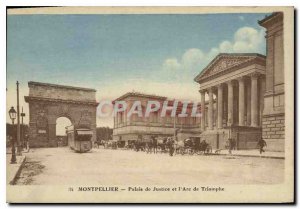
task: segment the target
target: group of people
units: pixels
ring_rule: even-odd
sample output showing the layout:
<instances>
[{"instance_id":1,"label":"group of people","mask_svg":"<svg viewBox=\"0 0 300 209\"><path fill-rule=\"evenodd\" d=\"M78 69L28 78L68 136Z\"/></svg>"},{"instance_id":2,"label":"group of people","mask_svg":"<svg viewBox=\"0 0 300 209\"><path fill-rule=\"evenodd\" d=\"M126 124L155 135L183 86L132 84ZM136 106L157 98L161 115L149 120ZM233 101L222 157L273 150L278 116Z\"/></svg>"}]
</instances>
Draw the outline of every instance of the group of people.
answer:
<instances>
[{"instance_id":1,"label":"group of people","mask_svg":"<svg viewBox=\"0 0 300 209\"><path fill-rule=\"evenodd\" d=\"M151 139L146 142L142 140L136 140L131 143L128 144L127 147L133 149L138 152L141 151L145 151L148 153L157 153L158 149L162 152L168 152L170 156L173 156L176 150L176 149L180 148L180 143L175 140L171 137L167 137L163 139L158 140L155 136L152 136ZM226 142L225 148L228 149L228 153L232 155L232 150L236 150L237 148L237 144L235 139L229 137L227 141ZM264 147L268 146L267 145L265 141L266 140L260 139L257 144L258 149L261 155L264 151L265 153ZM204 153L207 148L209 144L207 143L205 139L203 139L198 146ZM192 140L188 141L182 141L183 145L181 145L185 148L187 146L191 147ZM109 145L102 142L95 142L95 146L99 148L99 146L103 145L105 147ZM114 148L114 145L116 146L115 148L117 148L117 144L112 143L110 148ZM205 149L202 150L203 146Z\"/></svg>"},{"instance_id":2,"label":"group of people","mask_svg":"<svg viewBox=\"0 0 300 209\"><path fill-rule=\"evenodd\" d=\"M232 150L236 150L237 147L236 140L232 138L228 138L228 140L226 142L226 146L224 146L228 149L228 153L231 154L232 154ZM265 153L264 147L268 146L267 145L266 141L261 138L258 142L257 145L258 148L261 155L264 151Z\"/></svg>"},{"instance_id":3,"label":"group of people","mask_svg":"<svg viewBox=\"0 0 300 209\"><path fill-rule=\"evenodd\" d=\"M176 140L172 137L167 137L163 139L158 140L154 135L149 141L145 142L141 140L136 140L134 143L134 147L136 151L145 151L148 153L157 153L158 151L166 153L168 152L170 156L173 156L175 152L183 154L182 150L193 150L193 152L199 151L202 152L206 153L209 144L203 139L200 143L196 144L193 140L188 138L188 139L182 141L178 141Z\"/></svg>"}]
</instances>

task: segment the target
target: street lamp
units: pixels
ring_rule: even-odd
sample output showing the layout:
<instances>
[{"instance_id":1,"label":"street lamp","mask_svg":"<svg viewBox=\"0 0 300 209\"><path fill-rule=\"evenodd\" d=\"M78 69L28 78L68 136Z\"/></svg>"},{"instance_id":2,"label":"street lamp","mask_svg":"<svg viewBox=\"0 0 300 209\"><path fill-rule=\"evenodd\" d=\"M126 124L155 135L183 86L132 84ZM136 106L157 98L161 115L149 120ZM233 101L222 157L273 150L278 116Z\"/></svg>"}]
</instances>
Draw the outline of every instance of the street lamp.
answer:
<instances>
[{"instance_id":1,"label":"street lamp","mask_svg":"<svg viewBox=\"0 0 300 209\"><path fill-rule=\"evenodd\" d=\"M14 124L14 120L16 119L17 113L13 106L12 106L9 111L9 115L11 120L12 120L12 124Z\"/></svg>"},{"instance_id":2,"label":"street lamp","mask_svg":"<svg viewBox=\"0 0 300 209\"><path fill-rule=\"evenodd\" d=\"M15 137L13 137L12 144L12 151L11 164L13 164L17 163L16 161L15 146ZM17 113L15 109L13 108L15 107L11 107L9 111L9 115L11 120L12 120L13 128L14 126L14 120L16 119Z\"/></svg>"}]
</instances>

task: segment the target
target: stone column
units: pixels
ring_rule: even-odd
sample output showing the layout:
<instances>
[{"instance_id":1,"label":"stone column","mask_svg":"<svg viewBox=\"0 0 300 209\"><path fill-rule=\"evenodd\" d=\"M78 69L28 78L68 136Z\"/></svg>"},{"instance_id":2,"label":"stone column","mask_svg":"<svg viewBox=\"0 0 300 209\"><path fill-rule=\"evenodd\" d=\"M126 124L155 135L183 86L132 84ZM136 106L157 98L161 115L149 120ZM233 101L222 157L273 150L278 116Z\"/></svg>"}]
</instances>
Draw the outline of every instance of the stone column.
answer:
<instances>
[{"instance_id":1,"label":"stone column","mask_svg":"<svg viewBox=\"0 0 300 209\"><path fill-rule=\"evenodd\" d=\"M116 118L116 127L119 127L119 113L117 111Z\"/></svg>"},{"instance_id":2,"label":"stone column","mask_svg":"<svg viewBox=\"0 0 300 209\"><path fill-rule=\"evenodd\" d=\"M243 77L238 79L239 87L239 126L243 126L245 125L244 121L245 111L245 100L244 102L245 94L245 88L244 79Z\"/></svg>"},{"instance_id":3,"label":"stone column","mask_svg":"<svg viewBox=\"0 0 300 209\"><path fill-rule=\"evenodd\" d=\"M256 127L258 126L258 74L252 74L251 77L251 126Z\"/></svg>"},{"instance_id":4,"label":"stone column","mask_svg":"<svg viewBox=\"0 0 300 209\"><path fill-rule=\"evenodd\" d=\"M246 82L248 83L247 86L247 124L246 122L247 126L249 126L251 125L251 84L250 82Z\"/></svg>"},{"instance_id":5,"label":"stone column","mask_svg":"<svg viewBox=\"0 0 300 209\"><path fill-rule=\"evenodd\" d=\"M213 88L210 88L209 91L209 100L208 115L208 127L210 130L213 129Z\"/></svg>"},{"instance_id":6,"label":"stone column","mask_svg":"<svg viewBox=\"0 0 300 209\"><path fill-rule=\"evenodd\" d=\"M227 125L229 126L233 124L233 86L232 81L228 81L230 82L227 82L228 88L228 118Z\"/></svg>"},{"instance_id":7,"label":"stone column","mask_svg":"<svg viewBox=\"0 0 300 209\"><path fill-rule=\"evenodd\" d=\"M200 91L201 95L201 130L204 131L205 131L205 116L206 118L205 111L205 90L201 90L203 91Z\"/></svg>"},{"instance_id":8,"label":"stone column","mask_svg":"<svg viewBox=\"0 0 300 209\"><path fill-rule=\"evenodd\" d=\"M265 75L261 78L260 93L260 119L259 117L260 121L259 120L260 124L261 126L262 124L262 119L264 107L264 97L266 84L265 81Z\"/></svg>"},{"instance_id":9,"label":"stone column","mask_svg":"<svg viewBox=\"0 0 300 209\"><path fill-rule=\"evenodd\" d=\"M222 129L223 127L223 87L221 83L219 86L218 84L218 97L217 95L218 101L218 110L217 125L218 129Z\"/></svg>"}]
</instances>

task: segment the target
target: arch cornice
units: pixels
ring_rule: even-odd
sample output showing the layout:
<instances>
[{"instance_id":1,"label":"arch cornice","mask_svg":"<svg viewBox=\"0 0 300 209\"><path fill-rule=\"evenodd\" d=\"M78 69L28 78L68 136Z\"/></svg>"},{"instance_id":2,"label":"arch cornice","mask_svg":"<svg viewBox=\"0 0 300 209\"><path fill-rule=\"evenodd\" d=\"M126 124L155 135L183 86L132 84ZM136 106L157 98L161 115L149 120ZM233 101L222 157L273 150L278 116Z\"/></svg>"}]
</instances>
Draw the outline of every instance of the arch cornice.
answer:
<instances>
[{"instance_id":1,"label":"arch cornice","mask_svg":"<svg viewBox=\"0 0 300 209\"><path fill-rule=\"evenodd\" d=\"M72 104L87 105L98 106L99 103L95 101L83 101L73 100L57 99L50 98L38 97L29 96L25 96L25 101L28 103L36 101L41 102L60 103L58 104L67 103Z\"/></svg>"}]
</instances>

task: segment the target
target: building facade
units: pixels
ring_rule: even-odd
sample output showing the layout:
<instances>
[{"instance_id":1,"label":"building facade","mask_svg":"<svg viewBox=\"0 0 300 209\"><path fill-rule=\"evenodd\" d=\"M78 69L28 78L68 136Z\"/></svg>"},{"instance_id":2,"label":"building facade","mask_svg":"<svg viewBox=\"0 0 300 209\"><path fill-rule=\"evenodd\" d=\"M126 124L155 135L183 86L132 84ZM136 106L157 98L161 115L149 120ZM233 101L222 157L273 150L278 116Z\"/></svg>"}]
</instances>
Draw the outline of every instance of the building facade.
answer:
<instances>
[{"instance_id":1,"label":"building facade","mask_svg":"<svg viewBox=\"0 0 300 209\"><path fill-rule=\"evenodd\" d=\"M252 149L257 148L257 141L262 138L267 142L267 149L271 151L284 151L285 129L285 107L284 102L285 98L284 87L284 56L283 33L283 13L274 13L258 22L262 27L266 28L267 56L255 53L222 53L217 56L193 80L200 84L201 104L201 112L202 116L199 118L184 118L186 119L168 117L161 118L154 114L148 118L126 118L122 114L118 114L114 119L115 128L113 133L114 139L123 140L136 140L142 136L149 137L152 135L162 136L173 136L175 129L179 140L190 137L195 137L204 139L212 145L213 149L224 149L228 138L232 138L236 141L237 149ZM155 99L161 101L165 101L167 97L161 97L136 93L128 93L117 99L124 99L130 102L140 99L144 102ZM176 128L173 127L175 119Z\"/></svg>"},{"instance_id":2,"label":"building facade","mask_svg":"<svg viewBox=\"0 0 300 209\"><path fill-rule=\"evenodd\" d=\"M264 98L265 87L266 59L263 55L251 53L243 53L241 54L220 54L212 60L208 66L202 70L202 71L194 80L200 84L201 106L205 106L207 99L208 101L207 110L202 111L201 124L201 137L210 143L214 149L224 149L226 142L229 137L235 139L238 149L249 149L256 148L257 141L261 136L262 117L264 106L263 98Z\"/></svg>"},{"instance_id":3,"label":"building facade","mask_svg":"<svg viewBox=\"0 0 300 209\"><path fill-rule=\"evenodd\" d=\"M264 97L264 108L262 120L263 120L262 128L263 134L263 139L268 143L268 149L276 151L284 151L285 143L284 145L285 137L285 107L284 102L285 98L284 87L284 56L283 33L283 13L273 13L273 14L260 21L258 23L266 29L267 52L266 71L266 89Z\"/></svg>"},{"instance_id":4,"label":"building facade","mask_svg":"<svg viewBox=\"0 0 300 209\"><path fill-rule=\"evenodd\" d=\"M125 101L127 105L127 109L123 112L118 112L114 119L113 139L119 141L123 142L124 145L131 141L140 140L149 140L153 136L158 138L172 137L176 135L177 140L182 140L191 137L199 137L200 133L200 117L191 117L190 115L187 117L171 117L170 111L169 113L168 111L165 117L161 117L161 107L157 112L150 113L149 117L145 117L145 111L148 101L158 101L162 105L164 101L168 101L168 98L160 96L144 94L135 92L129 92L118 98L114 101ZM133 114L129 117L126 116L132 105L136 101L140 101L142 107L143 117L139 117L137 114ZM190 107L188 107L186 112L190 111ZM172 102L170 99L170 105ZM180 104L178 108L180 110Z\"/></svg>"}]
</instances>

